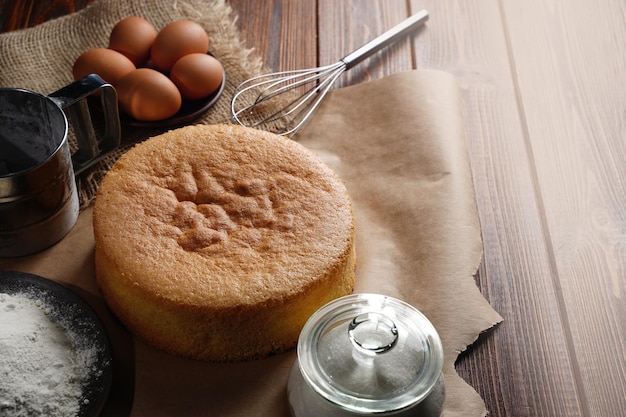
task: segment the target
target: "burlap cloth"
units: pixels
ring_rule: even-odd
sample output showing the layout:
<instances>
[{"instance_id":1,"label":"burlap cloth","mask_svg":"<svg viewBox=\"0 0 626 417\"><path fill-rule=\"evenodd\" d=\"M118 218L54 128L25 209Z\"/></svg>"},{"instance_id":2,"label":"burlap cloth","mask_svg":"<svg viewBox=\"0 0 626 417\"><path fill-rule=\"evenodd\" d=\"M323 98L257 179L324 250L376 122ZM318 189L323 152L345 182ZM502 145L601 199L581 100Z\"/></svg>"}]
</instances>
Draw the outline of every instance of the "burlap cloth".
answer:
<instances>
[{"instance_id":1,"label":"burlap cloth","mask_svg":"<svg viewBox=\"0 0 626 417\"><path fill-rule=\"evenodd\" d=\"M0 35L0 87L21 87L44 94L49 94L72 82L72 66L77 57L89 48L108 47L108 37L113 26L122 18L133 15L144 17L158 29L175 20L188 19L198 22L206 29L210 39L210 52L220 60L226 72L226 83L222 96L212 108L198 118L197 123L217 123L230 121L230 98L236 86L248 78L261 72L262 66L260 59L242 46L231 9L223 0L188 0L182 1L160 0L99 0L81 11L43 24L33 28ZM161 132L166 129L151 129L122 126L122 146L98 164L77 178L81 208L89 205L103 176L117 159L133 144ZM70 131L70 144L74 147L72 134Z\"/></svg>"}]
</instances>

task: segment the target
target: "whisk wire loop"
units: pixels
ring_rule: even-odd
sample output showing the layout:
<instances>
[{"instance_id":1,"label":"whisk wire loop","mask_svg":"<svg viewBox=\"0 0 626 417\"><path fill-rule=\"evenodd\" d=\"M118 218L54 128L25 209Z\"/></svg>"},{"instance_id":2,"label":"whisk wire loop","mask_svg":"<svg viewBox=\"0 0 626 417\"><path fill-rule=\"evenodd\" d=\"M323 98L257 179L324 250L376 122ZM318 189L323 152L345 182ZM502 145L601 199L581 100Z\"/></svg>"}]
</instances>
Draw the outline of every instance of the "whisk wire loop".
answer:
<instances>
[{"instance_id":1,"label":"whisk wire loop","mask_svg":"<svg viewBox=\"0 0 626 417\"><path fill-rule=\"evenodd\" d=\"M335 81L345 69L345 64L341 61L320 68L304 70L285 71L254 77L239 85L235 91L231 105L233 120L240 124L252 127L261 127L265 125L276 125L279 121L284 121L277 133L284 135L288 135L294 132L314 111L323 97L330 89ZM280 107L267 106L268 111L261 105L279 96L284 97ZM289 91L301 87L306 88L303 94L288 96L283 95ZM241 108L235 105L241 103Z\"/></svg>"},{"instance_id":2,"label":"whisk wire loop","mask_svg":"<svg viewBox=\"0 0 626 417\"><path fill-rule=\"evenodd\" d=\"M285 135L290 135L296 132L310 117L318 107L327 93L329 92L337 78L345 71L345 67L341 66L331 72L329 77L324 78L317 86L311 87L307 93L299 99L293 100L294 105L280 118L286 118L287 120L280 134ZM294 117L289 120L288 117L292 114Z\"/></svg>"},{"instance_id":3,"label":"whisk wire loop","mask_svg":"<svg viewBox=\"0 0 626 417\"><path fill-rule=\"evenodd\" d=\"M277 72L258 76L246 80L236 88L231 101L231 113L233 121L242 125L267 129L282 135L291 135L297 132L318 107L335 82L343 73L379 50L391 44L412 30L424 23L428 18L428 11L422 10L335 63L317 68ZM294 89L301 91L298 95L293 93Z\"/></svg>"}]
</instances>

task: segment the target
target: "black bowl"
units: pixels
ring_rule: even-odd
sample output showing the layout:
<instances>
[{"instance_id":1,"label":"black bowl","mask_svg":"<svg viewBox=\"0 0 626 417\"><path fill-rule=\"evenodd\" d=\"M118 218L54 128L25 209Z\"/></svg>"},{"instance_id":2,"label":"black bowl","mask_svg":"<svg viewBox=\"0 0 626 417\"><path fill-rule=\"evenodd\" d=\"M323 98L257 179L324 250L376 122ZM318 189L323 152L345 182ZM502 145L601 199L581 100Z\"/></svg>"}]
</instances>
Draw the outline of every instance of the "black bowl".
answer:
<instances>
[{"instance_id":1,"label":"black bowl","mask_svg":"<svg viewBox=\"0 0 626 417\"><path fill-rule=\"evenodd\" d=\"M113 375L112 352L107 332L94 310L77 294L59 283L31 274L14 271L0 270L0 292L12 295L21 294L41 300L51 309L50 317L64 328L70 330L76 337L77 349L95 348L96 358L94 366L90 367L89 375L83 382L83 391L79 402L80 410L77 416L82 417L94 417L99 415L107 399L111 386Z\"/></svg>"}]
</instances>

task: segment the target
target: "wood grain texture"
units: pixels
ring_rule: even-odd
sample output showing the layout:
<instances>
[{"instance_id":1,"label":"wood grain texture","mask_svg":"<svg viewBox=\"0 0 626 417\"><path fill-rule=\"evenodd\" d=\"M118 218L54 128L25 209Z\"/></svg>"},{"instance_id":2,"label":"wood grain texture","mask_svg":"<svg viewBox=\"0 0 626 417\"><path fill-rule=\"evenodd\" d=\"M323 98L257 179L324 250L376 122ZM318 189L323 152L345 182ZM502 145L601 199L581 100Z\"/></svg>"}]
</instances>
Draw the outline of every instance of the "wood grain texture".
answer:
<instances>
[{"instance_id":1,"label":"wood grain texture","mask_svg":"<svg viewBox=\"0 0 626 417\"><path fill-rule=\"evenodd\" d=\"M567 334L563 327L558 293L554 286L549 252L544 239L540 208L533 179L533 168L526 146L523 121L520 117L508 46L498 1L475 1L420 1L418 6L427 8L432 15L428 28L416 44L416 60L419 67L445 70L457 75L462 93L462 105L484 244L484 259L479 274L480 287L492 305L504 317L504 322L458 363L459 372L481 393L493 415L528 416L582 416L570 353L567 348ZM560 388L556 390L541 389L549 386Z\"/></svg>"},{"instance_id":2,"label":"wood grain texture","mask_svg":"<svg viewBox=\"0 0 626 417\"><path fill-rule=\"evenodd\" d=\"M555 286L559 291L564 326L568 327L567 346L575 359L576 379L585 413L594 416L626 416L626 340L626 249L626 82L626 3L620 0L606 1L594 8L585 0L563 2L528 1L523 7L515 2L503 2L503 17L514 59L515 79L521 111L525 124L527 147L534 163L536 187L541 208L544 232L551 257Z\"/></svg>"},{"instance_id":3,"label":"wood grain texture","mask_svg":"<svg viewBox=\"0 0 626 417\"><path fill-rule=\"evenodd\" d=\"M245 0L228 1L238 17L237 22L243 41L247 47L252 48L258 55L262 57L265 65L269 70L276 71L313 67L317 66L317 13L315 2L292 0L272 0L261 2Z\"/></svg>"},{"instance_id":4,"label":"wood grain texture","mask_svg":"<svg viewBox=\"0 0 626 417\"><path fill-rule=\"evenodd\" d=\"M85 7L95 0L56 0L52 1L30 0L16 1L2 0L0 3L0 16L2 16L2 32L6 32L34 26L55 18L63 16L81 9Z\"/></svg>"},{"instance_id":5,"label":"wood grain texture","mask_svg":"<svg viewBox=\"0 0 626 417\"><path fill-rule=\"evenodd\" d=\"M347 0L339 2L331 0L320 0L318 4L319 26L319 58L320 66L336 62L408 17L405 0L374 1L366 0ZM336 87L340 87L379 78L393 73L412 69L411 42L411 35L403 39L376 54L350 70L336 83Z\"/></svg>"}]
</instances>

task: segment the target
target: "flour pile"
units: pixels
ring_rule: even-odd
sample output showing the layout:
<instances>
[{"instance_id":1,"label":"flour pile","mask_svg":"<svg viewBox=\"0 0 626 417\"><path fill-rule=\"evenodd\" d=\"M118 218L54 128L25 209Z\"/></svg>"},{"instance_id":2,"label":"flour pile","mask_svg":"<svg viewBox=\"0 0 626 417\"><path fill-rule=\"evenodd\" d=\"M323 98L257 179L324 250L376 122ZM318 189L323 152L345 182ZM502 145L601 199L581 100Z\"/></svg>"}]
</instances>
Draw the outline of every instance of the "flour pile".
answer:
<instances>
[{"instance_id":1,"label":"flour pile","mask_svg":"<svg viewBox=\"0 0 626 417\"><path fill-rule=\"evenodd\" d=\"M42 300L34 299L22 294L11 295L0 293L0 416L45 416L49 417L62 416L75 416L79 411L83 384L96 360L96 349L76 349L75 337L70 330L66 329L50 318L51 308Z\"/></svg>"}]
</instances>

